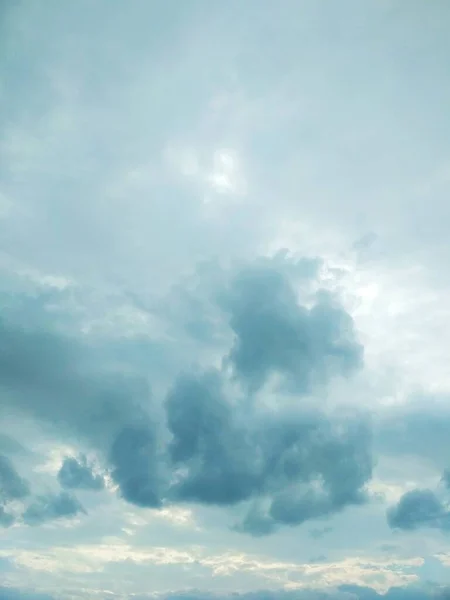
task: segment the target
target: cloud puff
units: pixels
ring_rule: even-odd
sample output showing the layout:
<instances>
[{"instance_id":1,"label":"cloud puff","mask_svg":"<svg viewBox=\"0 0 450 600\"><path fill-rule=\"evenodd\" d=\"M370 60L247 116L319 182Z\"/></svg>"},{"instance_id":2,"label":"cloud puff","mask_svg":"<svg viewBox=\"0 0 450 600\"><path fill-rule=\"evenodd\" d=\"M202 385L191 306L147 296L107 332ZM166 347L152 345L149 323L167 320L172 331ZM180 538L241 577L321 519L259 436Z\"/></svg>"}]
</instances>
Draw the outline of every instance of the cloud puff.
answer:
<instances>
[{"instance_id":1,"label":"cloud puff","mask_svg":"<svg viewBox=\"0 0 450 600\"><path fill-rule=\"evenodd\" d=\"M146 507L158 508L162 505L160 488L161 482L159 478L160 468L158 460L156 437L152 426L143 424L142 425L128 426L121 429L114 441L109 456L112 467L112 478L119 486L122 496L128 501L139 506Z\"/></svg>"},{"instance_id":2,"label":"cloud puff","mask_svg":"<svg viewBox=\"0 0 450 600\"><path fill-rule=\"evenodd\" d=\"M4 321L0 323L0 376L8 394L0 394L0 409L14 398L14 407L70 433L99 452L123 498L139 506L158 508L167 503L188 502L229 506L248 501L250 510L240 527L255 534L268 533L277 525L295 525L333 513L366 500L365 487L372 474L371 439L368 426L358 415L336 417L304 408L263 410L255 400L272 373L279 373L287 391L300 397L327 383L334 375L350 373L362 365L362 346L358 343L351 317L330 296L311 294L300 305L295 285L312 277L317 269L317 261L290 261L280 255L272 260L260 260L236 270L204 271L203 288L209 288L209 300L223 320L217 326L231 329L231 346L223 347L224 369L187 369L172 382L160 411L157 398L150 406L145 374L128 354L111 368L101 346L88 337L78 338L51 329L46 321L39 327L39 311L26 326ZM82 509L68 494L38 500L25 512L24 521L36 523L65 514L75 514ZM94 476L85 459L66 458L57 477L64 488L100 489L102 480ZM231 388L227 365L231 365L235 378Z\"/></svg>"},{"instance_id":3,"label":"cloud puff","mask_svg":"<svg viewBox=\"0 0 450 600\"><path fill-rule=\"evenodd\" d=\"M352 318L328 296L322 295L311 308L299 304L295 290L283 271L267 266L243 269L233 279L224 303L229 312L231 327L235 334L235 343L228 358L238 378L252 390L258 390L273 372L279 372L287 378L289 386L295 393L308 393L315 384L323 384L335 373L349 374L362 365L363 347L356 341Z\"/></svg>"},{"instance_id":4,"label":"cloud puff","mask_svg":"<svg viewBox=\"0 0 450 600\"><path fill-rule=\"evenodd\" d=\"M428 489L417 489L405 493L400 499L397 505L388 510L388 522L390 527L410 531L423 527L437 528L444 530L450 530L450 513L439 499L434 492Z\"/></svg>"},{"instance_id":5,"label":"cloud puff","mask_svg":"<svg viewBox=\"0 0 450 600\"><path fill-rule=\"evenodd\" d=\"M14 522L14 517L10 514L6 512L3 506L0 506L0 526L4 527L6 528L11 526Z\"/></svg>"},{"instance_id":6,"label":"cloud puff","mask_svg":"<svg viewBox=\"0 0 450 600\"><path fill-rule=\"evenodd\" d=\"M86 456L81 454L78 458L70 457L65 458L57 476L59 482L62 487L70 489L80 489L96 491L102 490L104 487L104 478L100 475L95 475L92 470L87 461Z\"/></svg>"},{"instance_id":7,"label":"cloud puff","mask_svg":"<svg viewBox=\"0 0 450 600\"><path fill-rule=\"evenodd\" d=\"M29 493L29 485L17 472L9 458L4 455L0 455L0 502L5 502L11 500L16 500L25 498Z\"/></svg>"},{"instance_id":8,"label":"cloud puff","mask_svg":"<svg viewBox=\"0 0 450 600\"><path fill-rule=\"evenodd\" d=\"M219 375L213 371L193 377L182 376L168 395L167 402L168 425L173 437L169 448L174 468L179 467L178 476L171 491L176 499L215 504L233 505L244 500L263 499L268 502L268 509L262 512L257 508L251 510L243 525L244 529L256 534L267 533L277 524L294 525L338 511L349 505L365 501L364 487L371 477L372 465L370 446L370 433L365 424L357 419L332 422L320 414L283 412L266 413L238 404L232 405L224 396Z\"/></svg>"},{"instance_id":9,"label":"cloud puff","mask_svg":"<svg viewBox=\"0 0 450 600\"><path fill-rule=\"evenodd\" d=\"M0 454L0 526L5 527L9 527L14 523L15 519L4 507L8 502L16 500L21 500L28 496L30 492L28 482L20 476L10 459L6 456Z\"/></svg>"},{"instance_id":10,"label":"cloud puff","mask_svg":"<svg viewBox=\"0 0 450 600\"><path fill-rule=\"evenodd\" d=\"M56 519L73 517L80 513L85 513L84 508L75 497L66 492L62 492L57 495L38 496L33 503L28 506L22 516L24 522L29 525L39 525Z\"/></svg>"}]
</instances>

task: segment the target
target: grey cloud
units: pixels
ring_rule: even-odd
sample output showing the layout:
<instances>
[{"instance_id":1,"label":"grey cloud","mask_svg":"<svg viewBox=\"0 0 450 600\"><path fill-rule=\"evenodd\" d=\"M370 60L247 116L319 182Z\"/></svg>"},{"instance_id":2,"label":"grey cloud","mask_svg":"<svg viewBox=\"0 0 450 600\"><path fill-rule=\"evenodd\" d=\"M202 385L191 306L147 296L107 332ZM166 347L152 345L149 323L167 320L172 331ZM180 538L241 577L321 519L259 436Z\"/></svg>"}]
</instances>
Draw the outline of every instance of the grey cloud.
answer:
<instances>
[{"instance_id":1,"label":"grey cloud","mask_svg":"<svg viewBox=\"0 0 450 600\"><path fill-rule=\"evenodd\" d=\"M0 526L4 527L5 528L9 527L15 522L14 516L5 511L4 507L0 505Z\"/></svg>"},{"instance_id":2,"label":"grey cloud","mask_svg":"<svg viewBox=\"0 0 450 600\"><path fill-rule=\"evenodd\" d=\"M30 591L20 590L16 588L0 586L0 598L3 600L56 600L55 596L44 593L40 593L35 591Z\"/></svg>"},{"instance_id":3,"label":"grey cloud","mask_svg":"<svg viewBox=\"0 0 450 600\"><path fill-rule=\"evenodd\" d=\"M414 585L402 587L391 587L384 593L379 593L374 588L349 584L340 586L336 588L313 588L290 590L261 590L243 593L213 593L200 591L180 592L171 593L164 596L164 600L227 600L233 598L237 600L447 600L450 596L450 589L444 586L430 585ZM153 600L156 595L138 595L135 600Z\"/></svg>"},{"instance_id":4,"label":"grey cloud","mask_svg":"<svg viewBox=\"0 0 450 600\"><path fill-rule=\"evenodd\" d=\"M125 427L119 432L112 445L109 458L112 466L112 478L119 485L121 493L124 499L139 506L157 508L161 507L161 483L160 474L161 468L158 462L158 453L156 437L152 427L147 424L138 425Z\"/></svg>"},{"instance_id":5,"label":"grey cloud","mask_svg":"<svg viewBox=\"0 0 450 600\"><path fill-rule=\"evenodd\" d=\"M214 504L232 505L245 500L262 498L270 505L266 511L257 503L252 508L240 528L257 535L268 533L278 524L295 525L336 512L347 506L365 501L364 487L371 477L372 463L370 448L370 434L364 423L358 420L334 423L319 414L263 414L252 408L248 413L245 406L231 405L223 394L219 374L212 372L194 377L183 376L169 393L166 404L169 428L173 437L170 448L171 457L175 468L179 467L177 480L170 491L176 499Z\"/></svg>"},{"instance_id":6,"label":"grey cloud","mask_svg":"<svg viewBox=\"0 0 450 600\"><path fill-rule=\"evenodd\" d=\"M236 336L235 343L228 358L237 376L252 390L258 390L273 372L278 372L286 376L289 385L294 393L308 393L315 384L322 384L335 374L348 374L362 365L363 349L356 339L352 318L329 297L324 294L319 297L312 308L300 305L294 289L289 280L281 270L265 266L241 270L234 278L227 295L223 302L230 315L230 325Z\"/></svg>"},{"instance_id":7,"label":"grey cloud","mask_svg":"<svg viewBox=\"0 0 450 600\"><path fill-rule=\"evenodd\" d=\"M179 499L204 502L209 504L234 504L249 497L257 488L260 475L251 452L247 432L236 423L231 406L224 397L221 387L221 380L218 373L211 372L197 376L183 376L178 380L168 396L166 404L168 425L173 437L169 449L175 468L179 465L187 466L187 470L173 487L173 494Z\"/></svg>"},{"instance_id":8,"label":"grey cloud","mask_svg":"<svg viewBox=\"0 0 450 600\"><path fill-rule=\"evenodd\" d=\"M387 516L390 527L407 531L411 531L423 527L437 528L443 530L450 530L450 513L439 499L434 492L428 489L418 489L407 492L403 495L396 506L389 509Z\"/></svg>"},{"instance_id":9,"label":"grey cloud","mask_svg":"<svg viewBox=\"0 0 450 600\"><path fill-rule=\"evenodd\" d=\"M49 423L100 442L110 435L133 411L136 396L142 395L147 391L140 378L120 376L107 368L91 348L74 337L52 330L40 331L39 322L28 328L0 321L0 393L0 411L9 411L12 402L16 411L23 411Z\"/></svg>"},{"instance_id":10,"label":"grey cloud","mask_svg":"<svg viewBox=\"0 0 450 600\"><path fill-rule=\"evenodd\" d=\"M100 453L124 499L139 506L156 508L170 502L192 502L228 506L249 501L248 515L238 527L259 536L280 525L295 525L331 514L366 500L364 489L372 473L370 429L358 416L335 418L304 410L263 412L255 401L255 395L273 371L283 375L290 391L299 396L328 381L335 374L348 374L362 364L362 346L357 342L351 317L328 296L317 296L311 309L300 306L293 286L309 280L316 272L319 261L291 261L281 254L274 259L262 260L234 271L205 269L203 285L222 320L218 327L230 326L236 337L228 358L240 382L243 398L226 396L227 370L192 370L176 378L165 399L162 413L156 404L148 405L149 393L142 364L123 356L119 362L108 363L102 348L87 336L83 340L51 329L47 320L40 328L38 313L22 327L13 322L0 322L0 384L7 393L0 395L0 409L9 410L12 396L15 410L24 411L73 435ZM84 460L66 459L57 477L64 488L90 488L101 487ZM58 509L51 500L36 502L23 517L28 521L40 522L60 511L79 511L67 496L61 496ZM248 389L255 393L248 402Z\"/></svg>"},{"instance_id":11,"label":"grey cloud","mask_svg":"<svg viewBox=\"0 0 450 600\"><path fill-rule=\"evenodd\" d=\"M80 455L78 459L71 457L66 457L58 473L58 481L62 487L70 489L82 489L96 491L102 490L104 487L104 480L102 476L94 474L84 455Z\"/></svg>"},{"instance_id":12,"label":"grey cloud","mask_svg":"<svg viewBox=\"0 0 450 600\"><path fill-rule=\"evenodd\" d=\"M328 559L326 555L318 555L310 558L308 562L311 563L322 563L327 561Z\"/></svg>"},{"instance_id":13,"label":"grey cloud","mask_svg":"<svg viewBox=\"0 0 450 600\"><path fill-rule=\"evenodd\" d=\"M328 526L327 527L319 528L315 528L311 529L309 533L312 538L315 539L319 539L323 538L326 534L331 532L332 531L332 527Z\"/></svg>"},{"instance_id":14,"label":"grey cloud","mask_svg":"<svg viewBox=\"0 0 450 600\"><path fill-rule=\"evenodd\" d=\"M354 598L358 600L377 600L381 599L388 600L444 600L447 596L449 592L448 588L437 586L422 586L422 585L402 587L392 587L383 594L376 592L373 588L354 585L345 585L338 587L339 591L350 595L350 599Z\"/></svg>"},{"instance_id":15,"label":"grey cloud","mask_svg":"<svg viewBox=\"0 0 450 600\"><path fill-rule=\"evenodd\" d=\"M63 518L70 518L75 516L80 513L85 513L84 508L76 498L67 492L62 492L57 495L50 495L37 497L33 503L28 506L22 516L24 522L29 525L33 526L42 524L48 521Z\"/></svg>"},{"instance_id":16,"label":"grey cloud","mask_svg":"<svg viewBox=\"0 0 450 600\"><path fill-rule=\"evenodd\" d=\"M5 501L22 499L29 494L29 488L28 484L17 472L9 458L4 455L0 455L0 501L6 502Z\"/></svg>"},{"instance_id":17,"label":"grey cloud","mask_svg":"<svg viewBox=\"0 0 450 600\"><path fill-rule=\"evenodd\" d=\"M75 338L56 331L39 331L39 322L26 328L0 321L0 413L8 415L11 409L28 414L54 427L59 433L63 432L90 445L108 460L111 446L113 450L111 454L112 464L119 481L126 481L121 475L127 470L118 455L121 449L127 452L127 459L136 464L127 447L123 446L123 438L120 433L126 427L142 419L144 412L139 404L148 399L148 387L144 377L118 374L110 368L99 352ZM99 486L100 479L90 478L84 464L76 465L71 461L64 464L59 478L64 487Z\"/></svg>"}]
</instances>

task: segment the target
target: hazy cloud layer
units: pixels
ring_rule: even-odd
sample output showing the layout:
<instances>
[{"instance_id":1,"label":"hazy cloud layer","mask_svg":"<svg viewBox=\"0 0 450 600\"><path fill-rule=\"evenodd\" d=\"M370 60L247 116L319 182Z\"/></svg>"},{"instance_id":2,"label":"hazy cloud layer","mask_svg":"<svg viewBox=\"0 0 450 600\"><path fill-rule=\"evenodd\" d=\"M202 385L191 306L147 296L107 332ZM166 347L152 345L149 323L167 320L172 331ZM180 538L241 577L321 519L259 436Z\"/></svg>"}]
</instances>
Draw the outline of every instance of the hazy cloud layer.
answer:
<instances>
[{"instance_id":1,"label":"hazy cloud layer","mask_svg":"<svg viewBox=\"0 0 450 600\"><path fill-rule=\"evenodd\" d=\"M239 590L243 598L320 597L402 600L430 599L449 578L450 445L449 306L450 100L448 14L445 3L293 0L114 2L24 2L0 3L0 556L4 596L30 590L61 600L107 597L124 599L184 589L206 598Z\"/></svg>"}]
</instances>

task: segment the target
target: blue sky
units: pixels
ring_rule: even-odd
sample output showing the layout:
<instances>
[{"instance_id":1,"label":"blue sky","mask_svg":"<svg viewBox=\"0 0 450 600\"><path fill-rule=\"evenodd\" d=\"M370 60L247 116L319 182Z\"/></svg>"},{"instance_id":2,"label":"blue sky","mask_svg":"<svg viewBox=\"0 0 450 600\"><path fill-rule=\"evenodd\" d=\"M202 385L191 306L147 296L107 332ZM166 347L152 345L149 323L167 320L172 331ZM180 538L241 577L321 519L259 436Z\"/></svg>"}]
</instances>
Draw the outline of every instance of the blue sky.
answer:
<instances>
[{"instance_id":1,"label":"blue sky","mask_svg":"<svg viewBox=\"0 0 450 600\"><path fill-rule=\"evenodd\" d=\"M446 1L346 0L157 1L16 1L0 6L0 596L8 600L175 599L309 600L417 600L447 598L450 575L450 449L449 306L450 146L449 7Z\"/></svg>"}]
</instances>

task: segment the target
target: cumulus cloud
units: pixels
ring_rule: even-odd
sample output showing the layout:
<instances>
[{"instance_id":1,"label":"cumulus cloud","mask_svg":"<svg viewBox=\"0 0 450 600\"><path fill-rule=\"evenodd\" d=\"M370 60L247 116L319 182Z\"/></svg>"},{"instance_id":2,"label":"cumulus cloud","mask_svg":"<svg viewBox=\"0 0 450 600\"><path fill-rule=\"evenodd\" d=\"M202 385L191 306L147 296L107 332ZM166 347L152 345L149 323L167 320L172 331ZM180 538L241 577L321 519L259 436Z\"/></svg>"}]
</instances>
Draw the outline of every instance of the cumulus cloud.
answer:
<instances>
[{"instance_id":1,"label":"cumulus cloud","mask_svg":"<svg viewBox=\"0 0 450 600\"><path fill-rule=\"evenodd\" d=\"M8 393L0 394L0 403L7 409L10 396L14 398L14 408L74 434L99 453L124 499L139 506L158 508L167 503L184 502L230 506L249 501L248 513L240 527L254 534L269 533L276 525L294 525L331 514L366 500L365 487L372 475L370 430L358 415L340 418L320 413L320 408L264 411L254 400L273 372L284 380L283 390L300 397L329 382L332 375L348 375L362 365L362 347L357 340L351 317L331 297L311 295L303 306L297 297L296 282L313 278L319 261L290 261L282 254L271 260L261 260L243 267L204 273L203 287L209 287L209 302L216 305L216 314L222 316L221 328L228 327L233 335L231 350L224 347L225 364L223 369L190 369L179 375L169 389L160 413L149 406L145 374L131 362L121 364L134 376L123 376L107 368L107 362L88 338L83 340L50 327L39 327L39 311L26 326L3 320L0 331L0 361L1 385ZM65 489L102 489L104 479L94 474L83 454L78 459L66 457L57 476ZM25 523L38 523L60 515L80 513L80 507L70 495L37 500L24 514ZM230 363L239 385L230 388L227 368Z\"/></svg>"},{"instance_id":2,"label":"cumulus cloud","mask_svg":"<svg viewBox=\"0 0 450 600\"><path fill-rule=\"evenodd\" d=\"M29 493L29 484L19 475L11 461L6 455L0 455L0 502L5 502L11 500L17 500L25 498Z\"/></svg>"},{"instance_id":3,"label":"cumulus cloud","mask_svg":"<svg viewBox=\"0 0 450 600\"><path fill-rule=\"evenodd\" d=\"M52 520L63 518L71 518L80 513L85 513L85 509L75 497L65 491L57 495L47 495L37 497L26 509L22 516L24 522L29 525L36 526Z\"/></svg>"},{"instance_id":4,"label":"cumulus cloud","mask_svg":"<svg viewBox=\"0 0 450 600\"><path fill-rule=\"evenodd\" d=\"M227 297L224 303L229 310L231 327L235 334L235 343L228 358L237 376L252 390L258 390L274 371L285 375L293 392L298 394L309 392L314 384L323 384L335 373L349 374L362 365L363 349L356 339L352 318L326 295L322 295L312 307L301 306L298 301L294 288L281 270L267 267L243 269L234 277Z\"/></svg>"},{"instance_id":5,"label":"cumulus cloud","mask_svg":"<svg viewBox=\"0 0 450 600\"><path fill-rule=\"evenodd\" d=\"M372 467L370 433L364 422L357 419L332 421L319 414L306 412L266 413L237 404L233 406L224 396L219 375L213 371L196 377L184 377L179 380L169 394L167 400L168 425L173 437L170 448L173 464L180 467L178 477L171 491L176 499L216 504L232 505L244 500L263 499L268 507L265 511L252 507L241 528L256 534L267 533L277 524L295 525L336 512L349 505L362 503L366 499L364 487L371 477Z\"/></svg>"},{"instance_id":6,"label":"cumulus cloud","mask_svg":"<svg viewBox=\"0 0 450 600\"><path fill-rule=\"evenodd\" d=\"M388 510L388 523L393 528L411 531L422 527L437 528L445 531L450 530L450 512L432 490L426 489L416 489L405 493L400 499L397 505Z\"/></svg>"},{"instance_id":7,"label":"cumulus cloud","mask_svg":"<svg viewBox=\"0 0 450 600\"><path fill-rule=\"evenodd\" d=\"M112 478L119 486L121 493L125 500L142 507L158 508L162 505L161 481L159 475L161 467L158 463L158 452L155 434L151 425L127 426L120 430L112 445L110 453L110 462L112 466Z\"/></svg>"},{"instance_id":8,"label":"cumulus cloud","mask_svg":"<svg viewBox=\"0 0 450 600\"><path fill-rule=\"evenodd\" d=\"M66 457L63 462L57 476L59 482L62 487L70 489L80 489L96 491L102 490L105 484L102 476L93 474L92 468L88 463L86 456L82 454L78 458L70 457Z\"/></svg>"},{"instance_id":9,"label":"cumulus cloud","mask_svg":"<svg viewBox=\"0 0 450 600\"><path fill-rule=\"evenodd\" d=\"M13 515L5 509L5 505L12 501L18 500L22 500L29 495L30 491L28 482L20 476L10 459L5 455L0 455L0 526L5 527L9 527L14 523L15 519Z\"/></svg>"}]
</instances>

